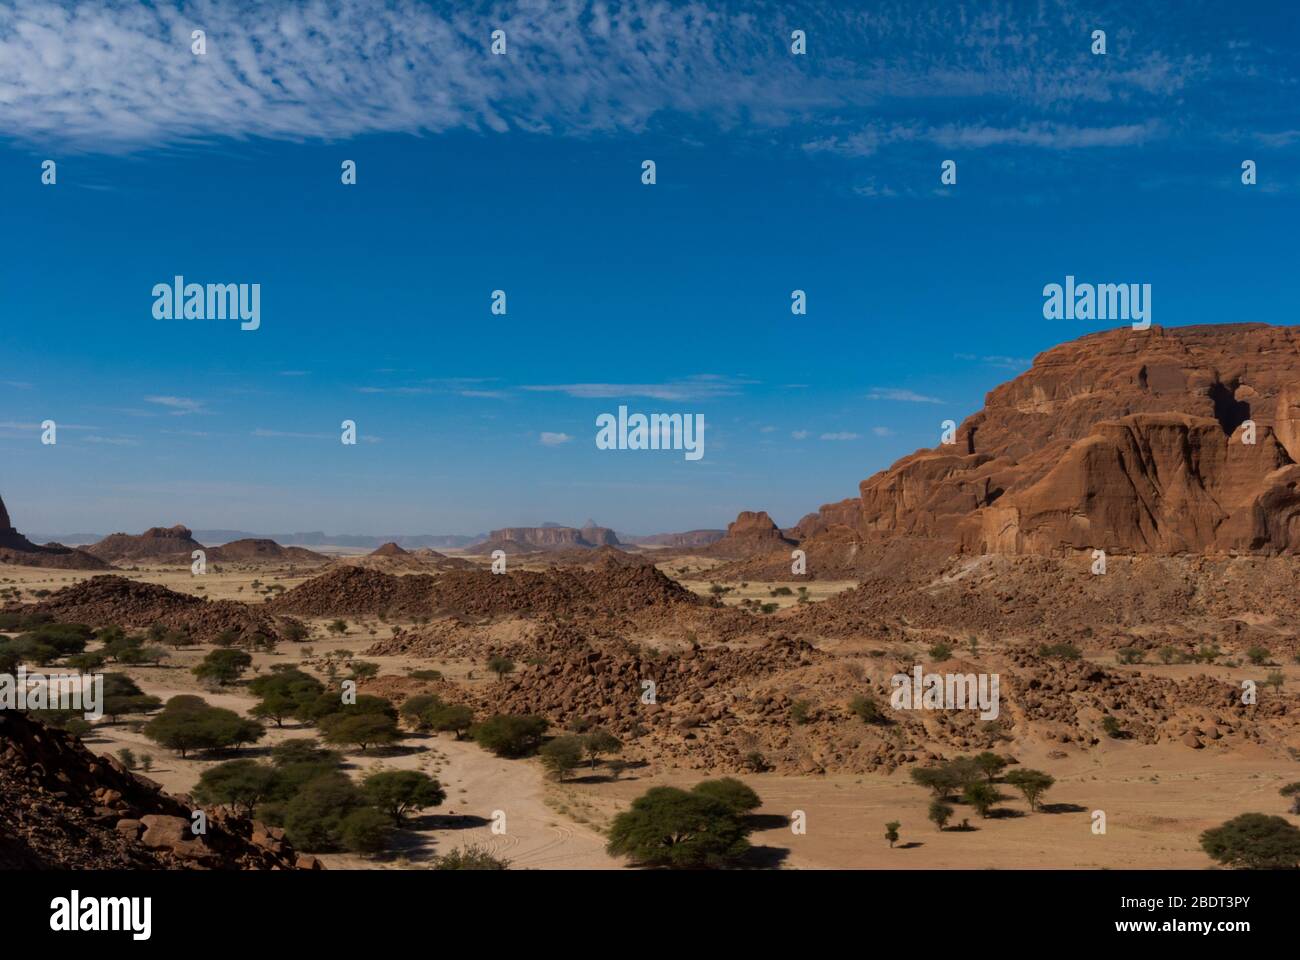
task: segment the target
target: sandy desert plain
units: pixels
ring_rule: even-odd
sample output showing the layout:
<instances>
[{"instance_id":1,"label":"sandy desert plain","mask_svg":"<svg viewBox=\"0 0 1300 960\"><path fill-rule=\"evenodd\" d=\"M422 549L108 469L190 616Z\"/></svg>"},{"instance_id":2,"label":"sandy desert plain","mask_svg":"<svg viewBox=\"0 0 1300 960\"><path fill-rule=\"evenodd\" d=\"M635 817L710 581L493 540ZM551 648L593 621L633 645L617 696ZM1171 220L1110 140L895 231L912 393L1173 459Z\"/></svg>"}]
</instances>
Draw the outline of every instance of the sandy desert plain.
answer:
<instances>
[{"instance_id":1,"label":"sandy desert plain","mask_svg":"<svg viewBox=\"0 0 1300 960\"><path fill-rule=\"evenodd\" d=\"M1282 809L1278 789L1298 776L1295 757L1255 743L1229 753L1190 749L1177 739L1150 745L1103 738L1093 749L1061 756L1048 742L1018 744L1012 750L1020 764L1050 771L1057 782L1050 795L1052 813L1030 813L1024 801L1008 790L1004 816L975 821L972 831L938 830L926 819L930 796L902 772L807 774L725 771L749 784L762 799L761 826L750 836L762 863L790 868L1200 868L1208 864L1197 840L1201 832L1243 812ZM503 759L449 733L407 735L391 749L348 753L347 770L357 778L375 769L416 769L438 779L448 792L447 802L417 818L393 852L380 855L320 854L326 868L418 869L433 856L454 847L477 844L519 869L624 869L626 861L606 855L604 831L612 818L652 785L690 786L709 774L645 756L645 763L614 778L580 769L559 784L535 759ZM362 650L413 624L370 616L351 618L343 635L326 630L333 617L309 618L310 639L252 655L255 672L288 662L316 673L332 652ZM194 577L184 566L131 569L131 578L214 599L246 600L255 582L291 588L307 580L312 572L298 568L248 567ZM102 721L85 741L94 753L115 755L124 748L156 758L148 776L174 795L188 792L216 760L207 756L181 758L125 724ZM237 686L213 693L189 672L213 646L204 644L172 652L163 665L122 667L144 692L165 700L179 694L201 694L209 703L247 714L258 699ZM434 668L471 691L501 683L476 659L364 653L364 659L378 664L381 678ZM0 581L33 597L36 591L56 591L91 576L88 572L5 566ZM1140 668L1150 675L1182 680L1200 672L1232 684L1259 672L1239 667L1153 663ZM257 757L282 740L312 735L310 729L292 720L279 727L269 725L266 739L240 755ZM733 607L745 596L764 600L782 583L719 583L734 590L724 602ZM853 586L852 580L811 584L813 603ZM494 810L506 810L510 827L505 835L493 835L488 820ZM902 839L894 849L882 838L883 823L899 820ZM787 820L796 809L807 813L807 833L793 835ZM1090 813L1105 810L1108 822L1105 835L1093 833ZM1112 650L1084 650L1086 659L1113 665ZM1300 683L1300 666L1283 664L1288 687ZM704 579L689 585L703 596L711 583ZM707 570L716 560L692 565Z\"/></svg>"}]
</instances>

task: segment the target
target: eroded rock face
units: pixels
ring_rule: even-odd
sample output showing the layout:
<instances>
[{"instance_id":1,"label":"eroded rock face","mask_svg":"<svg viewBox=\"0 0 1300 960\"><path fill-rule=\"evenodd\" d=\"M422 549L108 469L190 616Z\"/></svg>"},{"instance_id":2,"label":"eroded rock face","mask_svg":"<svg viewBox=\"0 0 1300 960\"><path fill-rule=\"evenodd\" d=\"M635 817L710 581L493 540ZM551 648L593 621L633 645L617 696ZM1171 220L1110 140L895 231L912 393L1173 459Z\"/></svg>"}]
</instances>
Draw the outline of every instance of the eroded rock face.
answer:
<instances>
[{"instance_id":1,"label":"eroded rock face","mask_svg":"<svg viewBox=\"0 0 1300 960\"><path fill-rule=\"evenodd\" d=\"M966 552L1056 554L1097 548L1126 553L1230 552L1300 553L1300 397L1300 328L1244 324L1109 331L1084 337L1041 354L1028 372L988 393L984 409L962 422L954 444L918 451L862 482L858 498L822 507L795 528L801 538L877 539L902 536L946 540Z\"/></svg>"},{"instance_id":2,"label":"eroded rock face","mask_svg":"<svg viewBox=\"0 0 1300 960\"><path fill-rule=\"evenodd\" d=\"M107 569L109 564L81 550L73 549L54 543L39 546L31 542L14 528L2 498L0 500L0 563L68 569Z\"/></svg>"}]
</instances>

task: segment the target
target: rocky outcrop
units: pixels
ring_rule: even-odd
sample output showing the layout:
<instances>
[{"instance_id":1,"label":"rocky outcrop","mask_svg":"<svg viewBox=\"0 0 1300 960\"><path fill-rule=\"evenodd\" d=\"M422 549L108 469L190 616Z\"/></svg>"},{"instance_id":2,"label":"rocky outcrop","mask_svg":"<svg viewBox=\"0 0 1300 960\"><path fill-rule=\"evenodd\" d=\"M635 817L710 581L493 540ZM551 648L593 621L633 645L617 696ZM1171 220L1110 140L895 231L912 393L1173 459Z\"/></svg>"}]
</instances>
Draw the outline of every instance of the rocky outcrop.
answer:
<instances>
[{"instance_id":1,"label":"rocky outcrop","mask_svg":"<svg viewBox=\"0 0 1300 960\"><path fill-rule=\"evenodd\" d=\"M194 550L207 550L204 546L193 539L191 530L183 525L176 525L170 528L154 527L139 535L115 533L92 545L85 548L87 552L103 560L114 563L126 562L179 563L190 564Z\"/></svg>"},{"instance_id":2,"label":"rocky outcrop","mask_svg":"<svg viewBox=\"0 0 1300 960\"><path fill-rule=\"evenodd\" d=\"M794 547L795 541L787 538L765 511L742 511L734 522L729 525L723 537L698 551L702 555L734 559L752 557Z\"/></svg>"},{"instance_id":3,"label":"rocky outcrop","mask_svg":"<svg viewBox=\"0 0 1300 960\"><path fill-rule=\"evenodd\" d=\"M110 564L82 550L69 548L57 543L35 545L13 527L2 498L0 498L0 563L28 566L50 567L64 569L108 569Z\"/></svg>"},{"instance_id":4,"label":"rocky outcrop","mask_svg":"<svg viewBox=\"0 0 1300 960\"><path fill-rule=\"evenodd\" d=\"M116 575L103 575L63 588L44 600L21 609L50 616L60 622L82 623L95 627L110 625L144 629L156 624L184 632L197 641L210 641L229 631L233 631L237 642L249 642L259 634L284 640L302 634L301 625L292 619L275 614L262 605L254 606L231 600L212 600L171 590L158 584L140 582Z\"/></svg>"},{"instance_id":5,"label":"rocky outcrop","mask_svg":"<svg viewBox=\"0 0 1300 960\"><path fill-rule=\"evenodd\" d=\"M1087 336L1040 354L1028 372L988 393L984 409L963 421L953 443L917 452L862 482L858 498L829 505L799 522L797 536L815 541L913 537L947 541L963 552L1058 554L1095 549L1129 553L1300 552L1300 389L1292 385L1300 371L1300 328L1245 324L1109 331Z\"/></svg>"},{"instance_id":6,"label":"rocky outcrop","mask_svg":"<svg viewBox=\"0 0 1300 960\"><path fill-rule=\"evenodd\" d=\"M320 869L314 857L299 857L280 830L234 816L221 809L207 810L206 831L194 834L192 813L198 808L162 791L158 784L125 769L115 758L94 756L76 737L45 725L23 712L7 711L0 715L0 869Z\"/></svg>"}]
</instances>

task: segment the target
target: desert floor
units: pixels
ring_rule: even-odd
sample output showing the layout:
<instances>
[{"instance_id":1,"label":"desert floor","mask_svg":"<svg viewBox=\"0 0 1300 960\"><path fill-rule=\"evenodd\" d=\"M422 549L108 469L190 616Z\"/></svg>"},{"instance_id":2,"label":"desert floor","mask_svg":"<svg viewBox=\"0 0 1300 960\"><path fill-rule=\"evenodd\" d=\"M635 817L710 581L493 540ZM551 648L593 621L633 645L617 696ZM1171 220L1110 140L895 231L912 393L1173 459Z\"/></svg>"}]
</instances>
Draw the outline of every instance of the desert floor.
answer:
<instances>
[{"instance_id":1,"label":"desert floor","mask_svg":"<svg viewBox=\"0 0 1300 960\"><path fill-rule=\"evenodd\" d=\"M1018 743L1007 746L1023 765L1049 770L1057 779L1042 811L1030 813L1018 794L999 805L1003 815L985 820L971 816L969 829L938 830L925 818L930 796L902 775L798 777L764 774L743 776L764 801L753 838L761 863L788 868L1205 868L1210 864L1198 845L1199 832L1246 811L1284 813L1279 787L1300 778L1300 763L1251 746L1226 756L1172 745L1151 746L1111 740L1091 750L1049 759L1046 746ZM601 832L613 816L652 785L690 785L707 775L656 765L634 767L612 781L603 768L578 770L563 784L547 778L537 760L501 760L466 741L447 735L409 736L392 749L347 755L354 776L379 767L420 769L441 780L449 795L446 803L414 820L397 853L376 857L328 854L321 858L330 867L422 868L432 856L471 843L485 845L521 868L620 868L623 862L606 856ZM101 723L86 744L103 755L125 748L155 758L149 776L173 792L187 792L213 760L183 759L153 744L125 723ZM212 703L245 712L256 702L240 685L216 691L200 687L189 670L210 647L176 650L163 666L125 668L146 692L162 697L196 692ZM154 569L127 573L183 591L205 585L208 597L254 600L253 582L291 586L312 573L305 568L292 575L250 570L210 574L198 585L186 570ZM366 655L385 675L432 667L459 681L474 684L494 682L477 663ZM314 658L342 648L359 655L392 626L370 620L350 623L346 636L326 636L322 621L312 622ZM29 600L33 591L59 589L87 574L5 566L0 587L18 587ZM256 757L281 740L315 735L289 722L242 755ZM255 670L300 660L302 649L284 643L274 654L254 653ZM1232 668L1147 665L1144 669L1172 676L1194 669L1234 677ZM892 850L883 836L886 821L901 821L901 840ZM743 592L764 599L773 584L752 584ZM503 812L507 832L493 835L489 825ZM1300 667L1286 666L1288 683L1300 683ZM1094 831L1094 815L1104 813L1105 833ZM792 816L805 822L803 834L791 830ZM970 812L958 805L955 823Z\"/></svg>"}]
</instances>

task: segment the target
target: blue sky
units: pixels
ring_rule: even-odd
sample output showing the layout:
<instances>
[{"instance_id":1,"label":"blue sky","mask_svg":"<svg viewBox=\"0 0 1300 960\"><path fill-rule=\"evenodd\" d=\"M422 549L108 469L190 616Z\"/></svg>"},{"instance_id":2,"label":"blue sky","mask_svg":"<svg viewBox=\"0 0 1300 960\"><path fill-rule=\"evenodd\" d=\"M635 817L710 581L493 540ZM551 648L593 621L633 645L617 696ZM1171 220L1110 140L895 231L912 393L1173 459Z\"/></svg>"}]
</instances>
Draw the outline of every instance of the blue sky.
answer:
<instances>
[{"instance_id":1,"label":"blue sky","mask_svg":"<svg viewBox=\"0 0 1300 960\"><path fill-rule=\"evenodd\" d=\"M471 533L499 526L588 519L639 533L725 525L740 509L765 509L786 526L823 503L854 495L862 478L938 438L939 422L976 412L988 390L1025 369L1036 352L1114 322L1043 320L1042 286L1065 279L1150 283L1156 324L1294 320L1300 154L1296 28L1284 5L1096 4L469 5L277 4L33 5L0 1L0 440L0 490L19 529L46 532L137 530L154 525L363 533ZM261 283L262 328L244 333L234 321L154 320L151 288L178 273L193 281ZM595 449L595 418L623 404L635 411L705 414L705 456ZM61 425L57 446L41 446L37 424L48 417ZM188 39L194 26L207 30L208 53L195 58ZM341 420L356 420L363 443L339 444ZM791 290L807 290L808 315L790 314ZM509 53L492 57L487 37L504 28ZM788 36L807 30L808 55L791 56ZM1092 29L1107 30L1107 55L1089 53ZM507 291L508 315L489 313L492 290ZM1242 160L1257 161L1259 184L1240 184ZM340 184L341 161L357 161L358 185ZM57 185L40 184L42 160L57 161ZM957 161L958 184L940 185L943 160ZM657 184L640 183L642 160L657 162Z\"/></svg>"}]
</instances>

